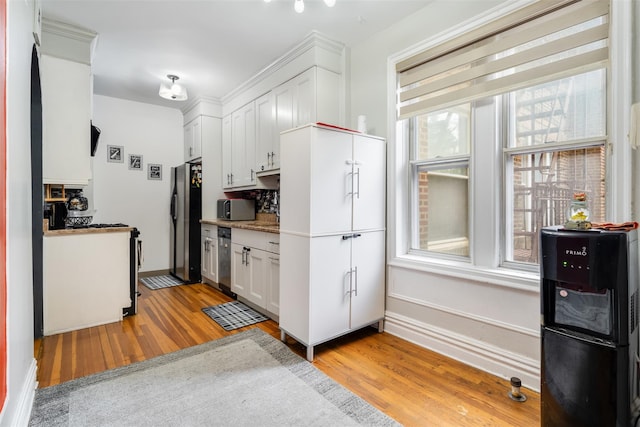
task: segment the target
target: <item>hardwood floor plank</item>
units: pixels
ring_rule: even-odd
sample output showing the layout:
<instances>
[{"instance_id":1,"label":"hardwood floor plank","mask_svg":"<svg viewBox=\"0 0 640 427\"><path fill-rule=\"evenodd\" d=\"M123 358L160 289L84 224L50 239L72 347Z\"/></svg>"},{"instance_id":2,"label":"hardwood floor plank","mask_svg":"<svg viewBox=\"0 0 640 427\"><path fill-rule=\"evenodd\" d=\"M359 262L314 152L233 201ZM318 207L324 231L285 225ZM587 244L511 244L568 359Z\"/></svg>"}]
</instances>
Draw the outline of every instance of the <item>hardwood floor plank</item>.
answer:
<instances>
[{"instance_id":1,"label":"hardwood floor plank","mask_svg":"<svg viewBox=\"0 0 640 427\"><path fill-rule=\"evenodd\" d=\"M314 366L405 426L531 426L540 424L540 402L538 393L523 389L529 400L523 403L515 402L508 398L509 382L385 333L379 333L373 327L364 329L315 347ZM34 353L38 363L38 381L41 388L105 370L133 363L257 327L280 340L280 331L276 322L271 320L232 331L226 331L202 312L202 308L230 301L229 297L205 284L192 284L150 291L141 284L138 314L127 317L121 322L45 337L34 344ZM302 357L306 357L306 348L288 337L286 342L290 349Z\"/></svg>"}]
</instances>

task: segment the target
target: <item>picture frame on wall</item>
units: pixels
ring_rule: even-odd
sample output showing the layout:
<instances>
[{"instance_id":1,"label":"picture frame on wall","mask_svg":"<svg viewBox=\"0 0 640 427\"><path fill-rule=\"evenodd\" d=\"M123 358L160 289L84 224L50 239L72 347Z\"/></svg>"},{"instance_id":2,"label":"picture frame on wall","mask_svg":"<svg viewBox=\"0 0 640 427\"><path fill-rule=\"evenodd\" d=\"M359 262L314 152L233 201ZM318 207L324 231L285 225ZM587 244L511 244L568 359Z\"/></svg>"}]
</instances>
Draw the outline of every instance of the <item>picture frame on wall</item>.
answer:
<instances>
[{"instance_id":1,"label":"picture frame on wall","mask_svg":"<svg viewBox=\"0 0 640 427\"><path fill-rule=\"evenodd\" d=\"M111 145L107 145L107 161L110 162L119 163L123 163L124 159L124 147L122 146Z\"/></svg>"},{"instance_id":2,"label":"picture frame on wall","mask_svg":"<svg viewBox=\"0 0 640 427\"><path fill-rule=\"evenodd\" d=\"M143 167L143 155L131 154L129 155L129 159L128 168L131 170L137 170L142 171Z\"/></svg>"},{"instance_id":3,"label":"picture frame on wall","mask_svg":"<svg viewBox=\"0 0 640 427\"><path fill-rule=\"evenodd\" d=\"M160 164L148 164L148 179L151 180L162 180L162 165Z\"/></svg>"}]
</instances>

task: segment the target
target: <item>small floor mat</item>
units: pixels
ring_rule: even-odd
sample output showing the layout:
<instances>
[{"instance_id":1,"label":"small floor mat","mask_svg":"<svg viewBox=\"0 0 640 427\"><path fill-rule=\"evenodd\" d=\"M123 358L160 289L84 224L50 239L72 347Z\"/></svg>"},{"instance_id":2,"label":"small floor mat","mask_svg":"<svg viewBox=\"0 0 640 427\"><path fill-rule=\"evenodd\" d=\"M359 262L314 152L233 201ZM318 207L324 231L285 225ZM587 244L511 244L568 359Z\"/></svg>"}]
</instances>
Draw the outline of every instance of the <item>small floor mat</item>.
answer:
<instances>
[{"instance_id":1,"label":"small floor mat","mask_svg":"<svg viewBox=\"0 0 640 427\"><path fill-rule=\"evenodd\" d=\"M176 278L170 275L159 275L161 276L140 277L140 282L148 288L152 290L160 289L185 284L182 280Z\"/></svg>"},{"instance_id":2,"label":"small floor mat","mask_svg":"<svg viewBox=\"0 0 640 427\"><path fill-rule=\"evenodd\" d=\"M214 306L203 308L202 311L210 317L222 327L228 331L268 320L269 319L241 302L237 301L233 301Z\"/></svg>"}]
</instances>

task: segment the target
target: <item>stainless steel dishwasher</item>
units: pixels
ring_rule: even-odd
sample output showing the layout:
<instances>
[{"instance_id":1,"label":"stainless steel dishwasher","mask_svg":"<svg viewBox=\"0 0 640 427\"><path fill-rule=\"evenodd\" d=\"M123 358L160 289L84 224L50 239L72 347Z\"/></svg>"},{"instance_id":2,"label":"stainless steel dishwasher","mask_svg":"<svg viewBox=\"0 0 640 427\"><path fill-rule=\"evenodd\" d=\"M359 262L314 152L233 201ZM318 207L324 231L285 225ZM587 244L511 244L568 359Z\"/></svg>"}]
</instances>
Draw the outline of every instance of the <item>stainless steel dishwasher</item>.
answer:
<instances>
[{"instance_id":1,"label":"stainless steel dishwasher","mask_svg":"<svg viewBox=\"0 0 640 427\"><path fill-rule=\"evenodd\" d=\"M218 248L218 270L219 280L218 284L222 292L234 298L238 297L235 293L231 292L231 228L225 227L218 227L218 237L219 241Z\"/></svg>"}]
</instances>

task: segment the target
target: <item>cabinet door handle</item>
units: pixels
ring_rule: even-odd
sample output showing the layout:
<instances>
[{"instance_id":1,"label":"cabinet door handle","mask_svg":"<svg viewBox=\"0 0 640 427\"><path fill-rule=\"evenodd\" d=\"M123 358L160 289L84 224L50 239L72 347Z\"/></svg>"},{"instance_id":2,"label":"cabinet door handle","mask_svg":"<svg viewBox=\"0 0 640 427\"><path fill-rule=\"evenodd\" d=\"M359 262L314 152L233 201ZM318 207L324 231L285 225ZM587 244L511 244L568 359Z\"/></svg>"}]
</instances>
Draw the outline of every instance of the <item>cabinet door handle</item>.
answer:
<instances>
[{"instance_id":1,"label":"cabinet door handle","mask_svg":"<svg viewBox=\"0 0 640 427\"><path fill-rule=\"evenodd\" d=\"M348 180L349 177L351 178L350 183L349 183L347 179L345 183L346 190L351 190L346 192L347 197L348 196L352 196L354 193L353 189L354 187L354 173L349 171L346 175Z\"/></svg>"},{"instance_id":2,"label":"cabinet door handle","mask_svg":"<svg viewBox=\"0 0 640 427\"><path fill-rule=\"evenodd\" d=\"M356 239L355 238L361 237L361 234L359 233L354 233L352 234L344 235L342 236L342 240L347 240L352 238Z\"/></svg>"},{"instance_id":3,"label":"cabinet door handle","mask_svg":"<svg viewBox=\"0 0 640 427\"><path fill-rule=\"evenodd\" d=\"M189 149L189 155L192 156L193 154L193 149L191 146Z\"/></svg>"},{"instance_id":4,"label":"cabinet door handle","mask_svg":"<svg viewBox=\"0 0 640 427\"><path fill-rule=\"evenodd\" d=\"M246 266L249 266L249 262L250 256L249 258L249 253L251 249L249 248L245 248L246 250Z\"/></svg>"},{"instance_id":5,"label":"cabinet door handle","mask_svg":"<svg viewBox=\"0 0 640 427\"><path fill-rule=\"evenodd\" d=\"M353 175L357 175L357 188L355 192L355 194L359 200L360 192L360 168L357 168L357 172Z\"/></svg>"},{"instance_id":6,"label":"cabinet door handle","mask_svg":"<svg viewBox=\"0 0 640 427\"><path fill-rule=\"evenodd\" d=\"M232 185L233 183L233 173L231 173L230 176L230 180L229 184Z\"/></svg>"},{"instance_id":7,"label":"cabinet door handle","mask_svg":"<svg viewBox=\"0 0 640 427\"><path fill-rule=\"evenodd\" d=\"M276 242L270 241L267 243L274 245L279 245L279 242Z\"/></svg>"},{"instance_id":8,"label":"cabinet door handle","mask_svg":"<svg viewBox=\"0 0 640 427\"><path fill-rule=\"evenodd\" d=\"M254 175L255 177L255 173L254 169L251 169L250 172L251 172L250 175L250 180L253 182L255 180Z\"/></svg>"},{"instance_id":9,"label":"cabinet door handle","mask_svg":"<svg viewBox=\"0 0 640 427\"><path fill-rule=\"evenodd\" d=\"M267 165L270 166L271 166L271 153L267 153L267 159L268 157Z\"/></svg>"},{"instance_id":10,"label":"cabinet door handle","mask_svg":"<svg viewBox=\"0 0 640 427\"><path fill-rule=\"evenodd\" d=\"M271 166L274 166L275 164L275 159L274 161L275 155L275 153L273 152L271 152Z\"/></svg>"},{"instance_id":11,"label":"cabinet door handle","mask_svg":"<svg viewBox=\"0 0 640 427\"><path fill-rule=\"evenodd\" d=\"M358 266L354 267L355 276L355 280L354 293L357 298L358 288L358 271L357 267Z\"/></svg>"}]
</instances>

